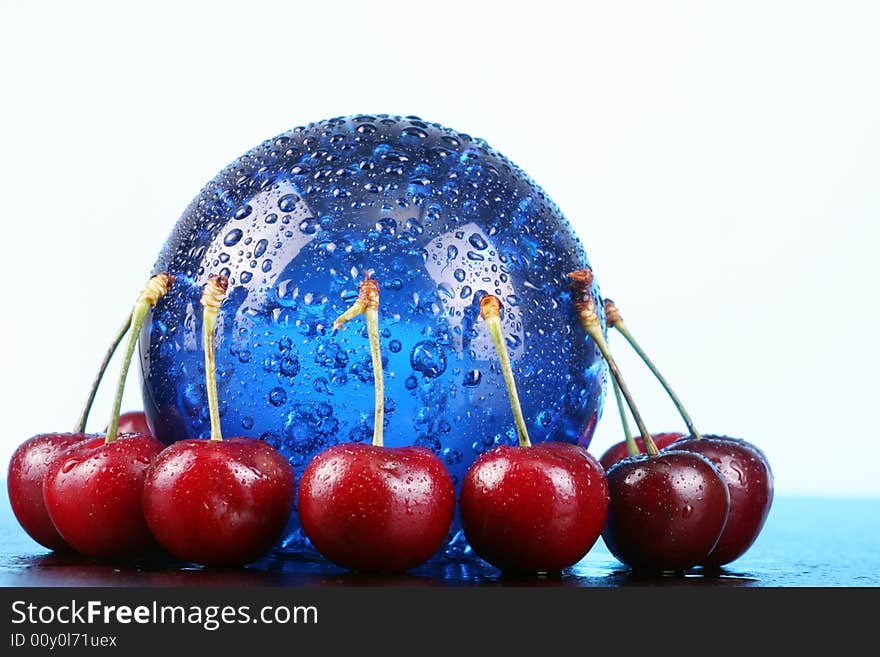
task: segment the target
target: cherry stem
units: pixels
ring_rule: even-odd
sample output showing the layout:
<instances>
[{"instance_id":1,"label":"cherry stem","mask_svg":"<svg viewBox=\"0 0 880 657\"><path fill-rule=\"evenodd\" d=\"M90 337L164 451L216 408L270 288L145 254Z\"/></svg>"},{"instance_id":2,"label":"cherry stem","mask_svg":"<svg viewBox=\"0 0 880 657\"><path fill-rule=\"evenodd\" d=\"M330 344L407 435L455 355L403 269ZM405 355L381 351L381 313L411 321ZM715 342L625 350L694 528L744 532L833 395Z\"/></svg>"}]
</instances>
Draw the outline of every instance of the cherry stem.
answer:
<instances>
[{"instance_id":1,"label":"cherry stem","mask_svg":"<svg viewBox=\"0 0 880 657\"><path fill-rule=\"evenodd\" d=\"M378 316L379 300L379 289L378 282L366 273L364 279L359 286L359 295L354 304L334 321L333 328L340 329L349 321L360 314L364 314L369 341L374 382L375 408L372 446L383 446L384 414L384 379L381 353Z\"/></svg>"},{"instance_id":2,"label":"cherry stem","mask_svg":"<svg viewBox=\"0 0 880 657\"><path fill-rule=\"evenodd\" d=\"M126 380L135 347L149 310L154 307L160 298L165 295L174 281L174 277L163 272L152 277L141 292L133 308L130 318L129 338L123 359L110 419L105 440L107 444L114 442L117 438L120 410Z\"/></svg>"},{"instance_id":3,"label":"cherry stem","mask_svg":"<svg viewBox=\"0 0 880 657\"><path fill-rule=\"evenodd\" d=\"M75 428L73 433L82 433L85 431L89 415L99 387L104 375L115 352L127 333L131 325L131 316L129 313L124 323L117 332L111 344L105 353L104 357L96 376L91 386L88 397Z\"/></svg>"},{"instance_id":4,"label":"cherry stem","mask_svg":"<svg viewBox=\"0 0 880 657\"><path fill-rule=\"evenodd\" d=\"M597 346L606 361L612 376L617 383L624 397L636 423L648 454L654 457L659 451L643 421L635 403L609 350L596 312L591 289L593 280L592 272L588 269L569 273L573 294L573 300L581 325Z\"/></svg>"},{"instance_id":5,"label":"cherry stem","mask_svg":"<svg viewBox=\"0 0 880 657\"><path fill-rule=\"evenodd\" d=\"M520 447L530 447L531 443L522 411L502 327L500 318L501 304L498 298L492 295L485 295L480 302L480 315L487 325L497 353L506 387L517 433Z\"/></svg>"},{"instance_id":6,"label":"cherry stem","mask_svg":"<svg viewBox=\"0 0 880 657\"><path fill-rule=\"evenodd\" d=\"M203 317L202 338L204 357L207 397L210 421L210 441L223 441L222 435L216 377L215 338L216 326L220 308L228 288L228 280L227 276L210 275L200 301L203 308Z\"/></svg>"},{"instance_id":7,"label":"cherry stem","mask_svg":"<svg viewBox=\"0 0 880 657\"><path fill-rule=\"evenodd\" d=\"M612 376L611 380L619 414L624 433L627 452L630 457L640 453L638 446L633 437L626 417L626 411L620 389L616 381Z\"/></svg>"},{"instance_id":8,"label":"cherry stem","mask_svg":"<svg viewBox=\"0 0 880 657\"><path fill-rule=\"evenodd\" d=\"M606 298L605 303L606 316L608 325L618 330L625 338L658 380L673 402L692 436L698 439L703 438L695 426L684 406L665 378L632 335L624 323L620 314L612 300Z\"/></svg>"}]
</instances>

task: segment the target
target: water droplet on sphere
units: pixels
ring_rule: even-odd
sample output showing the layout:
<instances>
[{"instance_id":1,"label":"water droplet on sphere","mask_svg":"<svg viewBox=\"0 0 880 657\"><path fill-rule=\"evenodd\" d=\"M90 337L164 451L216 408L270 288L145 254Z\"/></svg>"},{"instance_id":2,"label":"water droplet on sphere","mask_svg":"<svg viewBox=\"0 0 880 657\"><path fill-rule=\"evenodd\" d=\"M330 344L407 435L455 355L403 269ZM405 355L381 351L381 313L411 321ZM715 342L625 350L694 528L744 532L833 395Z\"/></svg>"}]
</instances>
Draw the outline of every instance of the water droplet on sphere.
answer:
<instances>
[{"instance_id":1,"label":"water droplet on sphere","mask_svg":"<svg viewBox=\"0 0 880 657\"><path fill-rule=\"evenodd\" d=\"M412 368L430 378L436 377L440 375L445 371L447 363L445 354L442 348L438 346L436 342L427 340L418 343L414 346L410 356L410 361Z\"/></svg>"},{"instance_id":2,"label":"water droplet on sphere","mask_svg":"<svg viewBox=\"0 0 880 657\"><path fill-rule=\"evenodd\" d=\"M284 404L287 400L287 396L286 392L283 388L279 387L275 387L270 391L269 396L269 402L274 406L280 406Z\"/></svg>"},{"instance_id":3,"label":"water droplet on sphere","mask_svg":"<svg viewBox=\"0 0 880 657\"><path fill-rule=\"evenodd\" d=\"M294 377L299 373L300 367L299 361L296 355L292 355L291 357L287 357L281 360L280 370L283 375L290 377Z\"/></svg>"},{"instance_id":4,"label":"water droplet on sphere","mask_svg":"<svg viewBox=\"0 0 880 657\"><path fill-rule=\"evenodd\" d=\"M223 241L224 245L229 247L233 246L239 242L243 236L243 230L236 228L227 233Z\"/></svg>"},{"instance_id":5,"label":"water droplet on sphere","mask_svg":"<svg viewBox=\"0 0 880 657\"><path fill-rule=\"evenodd\" d=\"M474 233L470 235L468 240L471 245L472 246L479 251L485 250L489 246L485 240L479 233Z\"/></svg>"},{"instance_id":6,"label":"water droplet on sphere","mask_svg":"<svg viewBox=\"0 0 880 657\"><path fill-rule=\"evenodd\" d=\"M238 208L233 215L234 219L239 220L243 219L247 217L251 214L252 210L251 206L246 204Z\"/></svg>"},{"instance_id":7,"label":"water droplet on sphere","mask_svg":"<svg viewBox=\"0 0 880 657\"><path fill-rule=\"evenodd\" d=\"M469 387L474 387L479 385L482 375L480 370L475 369L470 371L465 375L462 385Z\"/></svg>"},{"instance_id":8,"label":"water droplet on sphere","mask_svg":"<svg viewBox=\"0 0 880 657\"><path fill-rule=\"evenodd\" d=\"M298 202L300 200L298 196L294 194L285 194L279 198L277 205L282 212L291 212L295 210Z\"/></svg>"}]
</instances>

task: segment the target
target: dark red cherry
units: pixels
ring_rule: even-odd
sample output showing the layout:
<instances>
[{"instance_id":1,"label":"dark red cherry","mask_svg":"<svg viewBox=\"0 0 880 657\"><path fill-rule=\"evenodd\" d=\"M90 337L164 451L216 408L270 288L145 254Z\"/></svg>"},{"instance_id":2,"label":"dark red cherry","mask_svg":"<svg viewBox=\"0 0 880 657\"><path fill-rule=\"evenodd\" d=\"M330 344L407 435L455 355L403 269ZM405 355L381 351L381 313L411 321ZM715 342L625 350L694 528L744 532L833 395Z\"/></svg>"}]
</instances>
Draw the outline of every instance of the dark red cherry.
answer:
<instances>
[{"instance_id":1,"label":"dark red cherry","mask_svg":"<svg viewBox=\"0 0 880 657\"><path fill-rule=\"evenodd\" d=\"M753 543L763 527L772 503L774 487L773 475L766 457L760 449L745 440L724 436L704 435L701 439L691 438L676 442L670 449L681 450L700 454L712 462L725 478L730 496L730 510L726 524L717 544L707 558L701 561L702 566L719 567L740 557Z\"/></svg>"},{"instance_id":2,"label":"dark red cherry","mask_svg":"<svg viewBox=\"0 0 880 657\"><path fill-rule=\"evenodd\" d=\"M704 561L718 542L728 516L730 497L723 476L709 460L695 453L669 449L655 456L639 455L621 460L607 471L610 500L609 510L603 538L608 548L619 560L637 570L658 571L681 571Z\"/></svg>"},{"instance_id":3,"label":"dark red cherry","mask_svg":"<svg viewBox=\"0 0 880 657\"><path fill-rule=\"evenodd\" d=\"M602 455L599 460L601 464L606 471L617 462L629 456L625 441L621 441L608 448ZM658 449L662 449L680 439L685 437L686 434L675 432L651 434ZM641 454L646 452L644 442L640 437L634 438Z\"/></svg>"}]
</instances>

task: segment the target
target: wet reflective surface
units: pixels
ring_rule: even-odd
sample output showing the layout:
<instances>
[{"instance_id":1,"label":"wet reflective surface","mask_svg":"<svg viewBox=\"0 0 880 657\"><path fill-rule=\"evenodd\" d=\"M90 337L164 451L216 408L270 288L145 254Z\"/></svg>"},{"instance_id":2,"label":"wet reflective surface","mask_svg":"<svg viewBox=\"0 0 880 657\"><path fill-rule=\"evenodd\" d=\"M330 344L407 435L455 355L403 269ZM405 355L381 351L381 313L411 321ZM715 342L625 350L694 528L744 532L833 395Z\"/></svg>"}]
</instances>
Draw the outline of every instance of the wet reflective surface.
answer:
<instances>
[{"instance_id":1,"label":"wet reflective surface","mask_svg":"<svg viewBox=\"0 0 880 657\"><path fill-rule=\"evenodd\" d=\"M0 585L7 586L471 586L613 587L624 586L769 586L773 587L826 586L880 587L880 499L822 499L778 497L763 532L751 549L727 568L714 574L695 569L683 575L643 577L627 572L607 551L600 541L580 563L560 576L506 578L493 568L479 564L432 563L403 576L358 575L349 573L325 563L300 561L289 557L270 557L246 568L225 570L198 568L160 558L136 563L101 563L69 555L52 554L32 541L15 523L4 497L0 518Z\"/></svg>"},{"instance_id":2,"label":"wet reflective surface","mask_svg":"<svg viewBox=\"0 0 880 657\"><path fill-rule=\"evenodd\" d=\"M156 268L178 276L169 294L161 300L140 342L145 410L159 440L168 441L205 436L209 429L200 343L200 292L209 274L222 273L230 277L230 290L217 327L218 383L224 434L263 438L282 450L299 474L313 455L336 442L369 440L372 433L372 372L363 321L355 321L343 331L332 331L331 322L356 299L358 282L370 271L381 283L380 321L386 392L386 445L426 445L445 461L457 486L472 460L495 445L516 443L508 402L489 333L478 317L481 296L494 293L504 304L503 324L532 441L590 442L601 407L606 367L579 327L569 300L566 273L588 266L587 253L558 207L523 171L479 139L416 118L362 115L313 123L264 142L234 162L209 182L186 210L157 258ZM298 552L305 544L294 522L283 547ZM461 553L465 545L454 541L449 553Z\"/></svg>"}]
</instances>

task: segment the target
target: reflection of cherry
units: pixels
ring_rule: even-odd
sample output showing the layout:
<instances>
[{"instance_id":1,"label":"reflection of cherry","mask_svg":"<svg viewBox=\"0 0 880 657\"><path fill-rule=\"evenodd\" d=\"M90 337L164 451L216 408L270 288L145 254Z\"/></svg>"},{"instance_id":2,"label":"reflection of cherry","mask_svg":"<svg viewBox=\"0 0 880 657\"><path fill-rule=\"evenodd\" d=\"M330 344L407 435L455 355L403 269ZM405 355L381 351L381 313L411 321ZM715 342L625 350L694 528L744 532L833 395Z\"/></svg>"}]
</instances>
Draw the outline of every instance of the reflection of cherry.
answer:
<instances>
[{"instance_id":1,"label":"reflection of cherry","mask_svg":"<svg viewBox=\"0 0 880 657\"><path fill-rule=\"evenodd\" d=\"M709 460L690 452L667 451L660 453L645 426L634 402L607 347L592 297L592 272L585 270L571 274L573 299L582 326L598 347L635 420L647 451L647 455L640 455L633 439L628 435L627 440L630 456L616 463L607 472L610 501L608 516L603 535L607 547L618 559L635 569L656 570L681 570L697 564L707 557L719 539L727 518L729 507L729 494L723 476Z\"/></svg>"},{"instance_id":2,"label":"reflection of cherry","mask_svg":"<svg viewBox=\"0 0 880 657\"><path fill-rule=\"evenodd\" d=\"M706 457L720 470L728 486L730 497L730 511L726 525L716 546L702 565L717 567L730 562L742 555L752 544L762 529L772 503L773 493L773 475L766 457L760 449L744 440L722 436L702 436L695 426L683 404L654 364L629 331L613 301L605 300L605 307L608 324L618 330L627 340L663 386L681 415L691 434L689 439L676 441L670 449L690 451Z\"/></svg>"},{"instance_id":3,"label":"reflection of cherry","mask_svg":"<svg viewBox=\"0 0 880 657\"><path fill-rule=\"evenodd\" d=\"M334 323L335 329L361 313L365 316L373 366L375 393L374 435L370 445L352 443L335 445L320 453L308 464L300 482L298 505L299 517L304 531L318 551L335 563L351 570L401 572L423 563L437 551L448 534L454 512L455 498L452 480L442 461L428 448L416 446L392 448L383 446L384 402L384 385L378 326L379 289L377 282L368 277L361 282L357 302Z\"/></svg>"},{"instance_id":4,"label":"reflection of cherry","mask_svg":"<svg viewBox=\"0 0 880 657\"><path fill-rule=\"evenodd\" d=\"M603 468L582 446L565 443L551 442L533 446L529 440L501 327L500 315L501 303L495 296L487 295L480 301L481 315L489 328L501 365L519 438L519 446L502 445L480 456L467 471L462 484L460 503L464 533L469 543L480 557L503 570L527 572L555 572L572 565L583 558L598 538L604 525L608 507L608 492Z\"/></svg>"},{"instance_id":5,"label":"reflection of cherry","mask_svg":"<svg viewBox=\"0 0 880 657\"><path fill-rule=\"evenodd\" d=\"M34 540L53 550L70 549L50 519L43 497L43 487L47 469L55 458L74 444L91 437L84 433L88 417L101 381L112 357L130 327L131 319L130 314L115 336L104 357L91 387L81 415L73 432L39 434L27 440L16 449L10 461L7 478L7 488L12 510L21 526Z\"/></svg>"},{"instance_id":6,"label":"reflection of cherry","mask_svg":"<svg viewBox=\"0 0 880 657\"><path fill-rule=\"evenodd\" d=\"M288 461L268 443L258 439L239 437L224 440L221 433L219 407L216 382L215 331L218 314L228 286L226 277L210 276L203 295L203 336L207 394L211 427L211 440L184 440L174 443L162 451L149 470L143 490L144 511L149 528L162 546L181 559L207 565L238 565L254 561L270 549L281 535L291 513L295 489L294 472Z\"/></svg>"},{"instance_id":7,"label":"reflection of cherry","mask_svg":"<svg viewBox=\"0 0 880 657\"><path fill-rule=\"evenodd\" d=\"M63 539L76 550L87 555L100 558L112 558L137 555L154 548L155 543L144 521L141 499L144 477L149 465L164 446L152 436L137 434L118 435L120 407L131 359L148 311L168 290L174 279L168 274L162 273L153 277L141 293L132 311L130 335L119 378L114 404L106 437L95 437L76 443L53 461L47 469L42 492L49 516Z\"/></svg>"}]
</instances>

